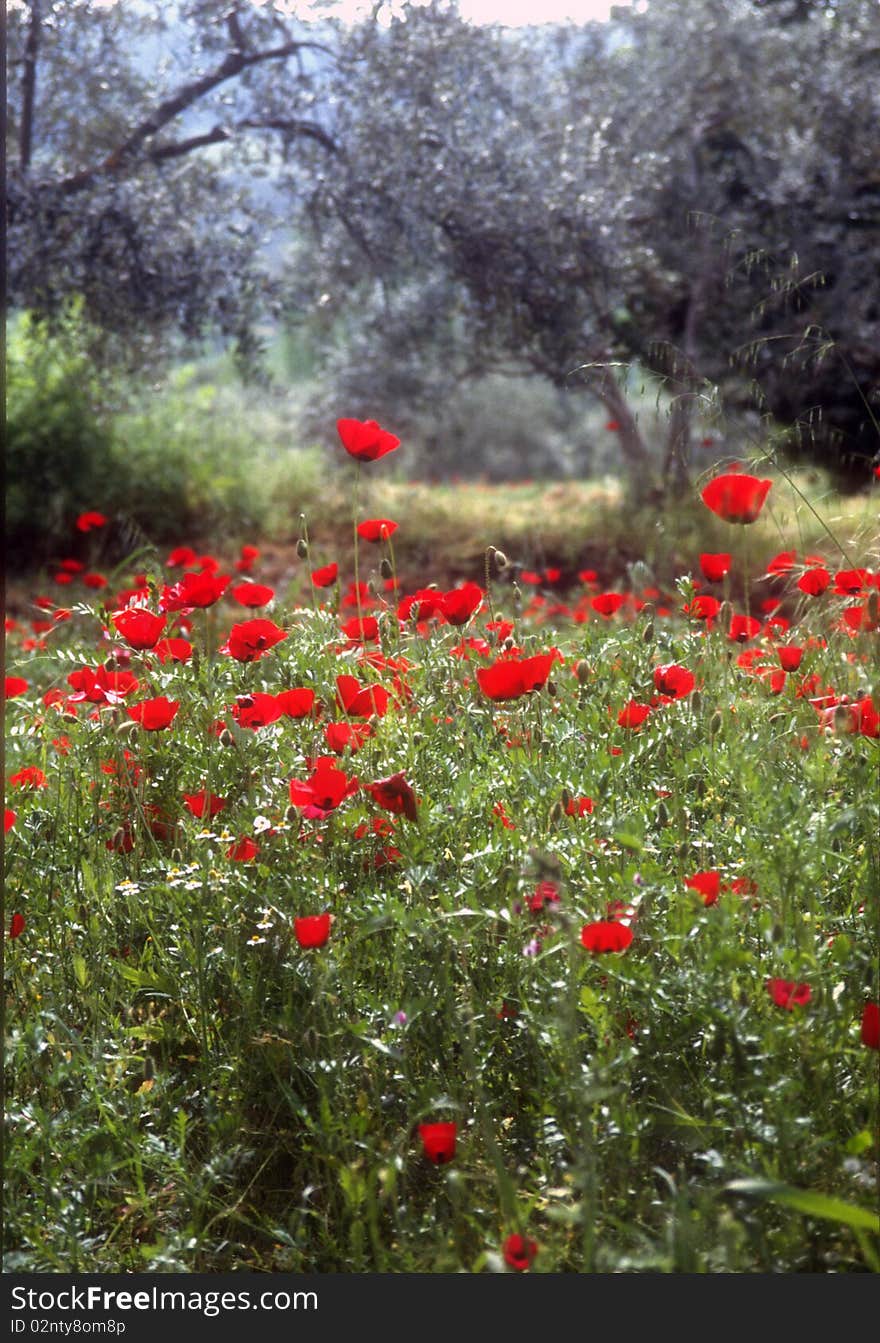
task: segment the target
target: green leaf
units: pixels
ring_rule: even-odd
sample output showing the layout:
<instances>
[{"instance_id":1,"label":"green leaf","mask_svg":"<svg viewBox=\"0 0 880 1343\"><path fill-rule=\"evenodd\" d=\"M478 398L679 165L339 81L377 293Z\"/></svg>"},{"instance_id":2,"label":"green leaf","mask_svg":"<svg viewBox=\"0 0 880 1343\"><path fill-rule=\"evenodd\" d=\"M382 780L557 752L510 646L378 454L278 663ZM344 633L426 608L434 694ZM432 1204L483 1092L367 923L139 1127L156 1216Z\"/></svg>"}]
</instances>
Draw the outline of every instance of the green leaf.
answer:
<instances>
[{"instance_id":1,"label":"green leaf","mask_svg":"<svg viewBox=\"0 0 880 1343\"><path fill-rule=\"evenodd\" d=\"M799 1189L777 1182L754 1178L733 1180L724 1187L727 1192L765 1199L789 1207L806 1215L838 1222L854 1229L867 1230L880 1235L880 1216L870 1210L848 1203L843 1200L812 1191Z\"/></svg>"}]
</instances>

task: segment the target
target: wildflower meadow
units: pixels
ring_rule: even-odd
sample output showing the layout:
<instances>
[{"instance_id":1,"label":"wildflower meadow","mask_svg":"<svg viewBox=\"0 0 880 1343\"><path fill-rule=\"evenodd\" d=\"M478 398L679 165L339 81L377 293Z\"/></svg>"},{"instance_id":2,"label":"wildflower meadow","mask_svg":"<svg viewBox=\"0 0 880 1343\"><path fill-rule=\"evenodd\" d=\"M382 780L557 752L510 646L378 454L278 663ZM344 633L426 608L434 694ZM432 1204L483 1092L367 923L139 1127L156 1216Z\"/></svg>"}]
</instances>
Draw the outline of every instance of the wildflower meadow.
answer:
<instances>
[{"instance_id":1,"label":"wildflower meadow","mask_svg":"<svg viewBox=\"0 0 880 1343\"><path fill-rule=\"evenodd\" d=\"M487 538L470 579L402 582L395 553L408 539L381 507L383 459L407 448L376 422L341 418L334 439L349 476L352 521L344 552L315 546L301 517L294 578L270 582L258 544L141 548L109 570L97 566L108 516L88 507L70 520L69 549L6 627L5 985L7 1025L6 1263L13 1272L579 1273L878 1271L878 895L880 574L877 549L824 528L821 547L804 552L796 525L806 506L786 472L728 460L703 479L699 506L709 536L730 536L729 549L691 553L668 588L637 564L626 581L599 568L530 570ZM776 555L758 555L753 524L784 501L790 522Z\"/></svg>"}]
</instances>

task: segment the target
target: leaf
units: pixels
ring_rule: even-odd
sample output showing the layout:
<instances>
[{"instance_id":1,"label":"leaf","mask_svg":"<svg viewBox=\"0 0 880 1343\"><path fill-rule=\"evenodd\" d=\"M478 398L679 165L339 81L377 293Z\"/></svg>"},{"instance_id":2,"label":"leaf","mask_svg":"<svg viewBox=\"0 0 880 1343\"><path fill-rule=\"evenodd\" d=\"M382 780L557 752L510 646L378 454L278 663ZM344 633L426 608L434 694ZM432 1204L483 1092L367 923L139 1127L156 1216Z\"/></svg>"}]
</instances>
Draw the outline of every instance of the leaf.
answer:
<instances>
[{"instance_id":1,"label":"leaf","mask_svg":"<svg viewBox=\"0 0 880 1343\"><path fill-rule=\"evenodd\" d=\"M867 1230L880 1235L880 1215L840 1199L809 1190L802 1190L777 1182L755 1178L733 1180L724 1187L727 1192L765 1199L791 1208L804 1214L841 1223L854 1229Z\"/></svg>"}]
</instances>

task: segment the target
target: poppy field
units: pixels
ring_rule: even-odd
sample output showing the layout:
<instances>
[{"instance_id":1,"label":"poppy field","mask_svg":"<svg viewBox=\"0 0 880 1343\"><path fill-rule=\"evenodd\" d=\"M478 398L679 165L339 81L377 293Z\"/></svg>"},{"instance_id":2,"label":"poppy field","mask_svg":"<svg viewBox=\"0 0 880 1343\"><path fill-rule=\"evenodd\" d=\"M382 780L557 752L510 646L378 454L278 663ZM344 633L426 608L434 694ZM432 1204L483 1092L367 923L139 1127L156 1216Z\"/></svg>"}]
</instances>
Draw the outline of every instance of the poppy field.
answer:
<instances>
[{"instance_id":1,"label":"poppy field","mask_svg":"<svg viewBox=\"0 0 880 1343\"><path fill-rule=\"evenodd\" d=\"M339 420L335 444L352 473L351 551L318 554L303 523L296 584L269 583L258 544L140 551L108 573L90 563L108 517L88 508L70 521L70 550L6 628L5 786L6 1268L25 1272L859 1272L880 1270L880 971L880 667L880 561L876 536L855 550L826 527L823 546L805 553L795 525L775 556L749 569L748 533L788 480L743 462L720 466L699 490L708 525L730 529L730 549L695 552L668 589L639 572L528 570L491 544L470 579L403 584L394 555L403 531L392 518L363 515L363 483L401 443L373 421Z\"/></svg>"}]
</instances>

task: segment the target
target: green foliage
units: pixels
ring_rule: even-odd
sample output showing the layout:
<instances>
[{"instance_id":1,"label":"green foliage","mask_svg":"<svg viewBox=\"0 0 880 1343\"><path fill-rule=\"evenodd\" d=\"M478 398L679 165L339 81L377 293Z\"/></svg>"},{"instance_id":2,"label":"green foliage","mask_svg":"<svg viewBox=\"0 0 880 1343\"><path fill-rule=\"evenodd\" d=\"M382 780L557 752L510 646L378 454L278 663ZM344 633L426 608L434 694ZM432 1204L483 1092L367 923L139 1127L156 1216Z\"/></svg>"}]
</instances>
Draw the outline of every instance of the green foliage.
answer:
<instances>
[{"instance_id":1,"label":"green foliage","mask_svg":"<svg viewBox=\"0 0 880 1343\"><path fill-rule=\"evenodd\" d=\"M126 701L163 693L180 704L171 732L135 729L123 704L47 709L40 697L93 657L104 612L79 603L38 649L11 635L7 668L29 684L8 706L7 773L39 764L47 787L9 789L18 816L6 840L7 907L27 924L7 945L7 1270L38 1271L478 1272L500 1268L504 1236L519 1230L541 1244L534 1271L829 1272L876 1270L877 1058L858 1038L863 1001L877 996L877 738L820 727L801 679L860 700L876 685L876 630L850 634L839 618L850 597L782 591L805 662L778 694L740 666L725 632L641 612L553 629L539 604L524 614L512 588L492 580L491 609L467 630L441 626L424 635L380 609L378 653L404 663L369 666L340 644L338 617L301 575L267 613L288 635L257 663L239 663L216 652L224 629L243 612L229 605L193 613L193 660L175 665L134 651L129 666L142 684ZM334 678L352 669L400 698L359 751L338 763L363 783L402 771L419 798L417 823L376 809L362 790L324 818L289 809L288 779L305 779L337 709ZM475 662L450 655L465 634L497 639L484 625L490 615L507 617L527 654L558 645L564 658L546 688L509 703L490 703L475 685ZM235 697L298 686L314 688L322 714L250 731L231 720ZM621 705L654 694L653 667L675 661L694 671L700 693L657 707L639 732L617 725ZM617 900L633 908L633 943L623 955L589 956L579 932ZM416 1126L435 1118L459 1123L456 1160L440 1169L421 1156ZM327 945L306 951L296 943L294 918L324 910L336 916ZM708 868L746 884L707 907L684 880ZM771 976L810 984L810 1002L786 1012L765 991ZM181 799L204 788L226 803L213 819L193 817ZM557 883L559 903L528 908L538 880ZM798 495L780 544L803 546ZM245 834L259 844L253 862L232 862L229 850ZM742 567L769 538L729 546ZM565 799L592 797L592 813L568 815ZM391 838L369 830L373 819L397 822ZM170 575L156 564L147 574L154 593ZM191 402L199 390L190 377L179 390ZM865 546L853 559L877 567Z\"/></svg>"},{"instance_id":2,"label":"green foliage","mask_svg":"<svg viewBox=\"0 0 880 1343\"><path fill-rule=\"evenodd\" d=\"M69 530L74 514L94 504L102 493L110 460L112 436L101 403L101 382L91 362L78 306L72 304L61 319L51 324L26 314L11 322L7 335L6 482L6 539L8 562L19 567L32 567L46 559L51 546Z\"/></svg>"},{"instance_id":3,"label":"green foliage","mask_svg":"<svg viewBox=\"0 0 880 1343\"><path fill-rule=\"evenodd\" d=\"M48 322L25 314L11 322L8 343L7 470L7 557L12 569L31 570L76 547L74 521L79 512L96 508L115 520L102 562L117 563L135 541L174 542L181 536L242 538L273 527L282 533L318 493L321 461L315 452L296 451L298 402L285 392L241 384L230 355L177 365L164 372L153 370L153 380L96 364L95 349L102 340L74 304L60 321Z\"/></svg>"}]
</instances>

